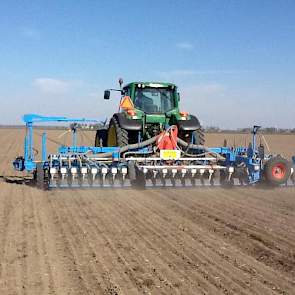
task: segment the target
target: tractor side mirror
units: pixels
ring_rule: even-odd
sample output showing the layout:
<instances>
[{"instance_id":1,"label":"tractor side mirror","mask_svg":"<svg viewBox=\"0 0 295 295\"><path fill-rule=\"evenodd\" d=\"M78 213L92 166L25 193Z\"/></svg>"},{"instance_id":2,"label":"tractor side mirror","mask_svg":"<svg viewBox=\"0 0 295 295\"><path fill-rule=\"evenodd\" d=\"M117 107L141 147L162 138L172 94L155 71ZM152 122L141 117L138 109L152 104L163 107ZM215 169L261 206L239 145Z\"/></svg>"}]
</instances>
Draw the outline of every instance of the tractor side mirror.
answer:
<instances>
[{"instance_id":1,"label":"tractor side mirror","mask_svg":"<svg viewBox=\"0 0 295 295\"><path fill-rule=\"evenodd\" d=\"M177 96L178 101L180 101L180 93L178 91Z\"/></svg>"},{"instance_id":2,"label":"tractor side mirror","mask_svg":"<svg viewBox=\"0 0 295 295\"><path fill-rule=\"evenodd\" d=\"M104 98L105 100L109 100L110 98L110 90L105 90L104 93Z\"/></svg>"}]
</instances>

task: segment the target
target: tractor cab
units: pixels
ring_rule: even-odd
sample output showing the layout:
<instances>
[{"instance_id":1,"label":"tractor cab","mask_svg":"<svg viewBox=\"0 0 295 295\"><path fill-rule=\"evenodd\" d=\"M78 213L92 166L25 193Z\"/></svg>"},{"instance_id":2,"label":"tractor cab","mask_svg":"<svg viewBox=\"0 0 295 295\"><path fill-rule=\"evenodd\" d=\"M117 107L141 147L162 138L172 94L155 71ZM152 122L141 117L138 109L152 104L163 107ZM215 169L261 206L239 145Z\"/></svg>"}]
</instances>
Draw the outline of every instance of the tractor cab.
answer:
<instances>
[{"instance_id":1,"label":"tractor cab","mask_svg":"<svg viewBox=\"0 0 295 295\"><path fill-rule=\"evenodd\" d=\"M146 114L164 114L173 110L178 107L178 96L177 89L174 84L152 83L132 83L123 88L123 90L131 99L133 103L134 108Z\"/></svg>"}]
</instances>

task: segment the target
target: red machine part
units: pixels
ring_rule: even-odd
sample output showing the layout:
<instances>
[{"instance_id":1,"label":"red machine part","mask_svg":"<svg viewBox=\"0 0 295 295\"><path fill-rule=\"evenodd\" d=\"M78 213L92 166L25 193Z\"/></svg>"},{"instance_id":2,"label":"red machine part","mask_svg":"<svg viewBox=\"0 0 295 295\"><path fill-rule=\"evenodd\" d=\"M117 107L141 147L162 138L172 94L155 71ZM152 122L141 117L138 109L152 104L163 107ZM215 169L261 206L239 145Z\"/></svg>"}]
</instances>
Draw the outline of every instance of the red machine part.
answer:
<instances>
[{"instance_id":1,"label":"red machine part","mask_svg":"<svg viewBox=\"0 0 295 295\"><path fill-rule=\"evenodd\" d=\"M284 179L285 175L286 175L287 167L282 163L277 163L272 169L272 175L274 178L279 180Z\"/></svg>"},{"instance_id":2,"label":"red machine part","mask_svg":"<svg viewBox=\"0 0 295 295\"><path fill-rule=\"evenodd\" d=\"M286 184L291 174L291 165L289 161L285 159L280 156L276 156L268 160L265 165L264 170L265 177L269 184L276 185Z\"/></svg>"},{"instance_id":3,"label":"red machine part","mask_svg":"<svg viewBox=\"0 0 295 295\"><path fill-rule=\"evenodd\" d=\"M157 146L159 150L174 150L177 148L177 144L178 130L177 126L173 125L167 130L161 133L158 137L157 142Z\"/></svg>"}]
</instances>

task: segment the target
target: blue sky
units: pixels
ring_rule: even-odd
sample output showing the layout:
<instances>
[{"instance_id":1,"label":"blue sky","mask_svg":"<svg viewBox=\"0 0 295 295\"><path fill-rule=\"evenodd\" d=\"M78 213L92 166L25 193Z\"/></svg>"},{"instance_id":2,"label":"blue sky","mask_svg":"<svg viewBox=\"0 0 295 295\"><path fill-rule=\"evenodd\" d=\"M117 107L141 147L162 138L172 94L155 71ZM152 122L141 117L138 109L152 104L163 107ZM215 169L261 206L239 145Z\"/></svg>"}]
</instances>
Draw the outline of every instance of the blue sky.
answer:
<instances>
[{"instance_id":1,"label":"blue sky","mask_svg":"<svg viewBox=\"0 0 295 295\"><path fill-rule=\"evenodd\" d=\"M45 114L99 118L103 119L118 109L118 98L115 94L110 101L103 101L103 92L105 88L117 86L117 79L122 76L125 82L140 80L170 81L179 85L182 101L182 109L197 115L206 126L215 125L230 128L249 126L253 124L270 125L280 127L295 127L295 1L250 1L199 1L195 0L169 1L153 0L121 1L91 0L75 1L65 0L39 1L0 1L0 123L18 123L22 114L30 112Z\"/></svg>"}]
</instances>

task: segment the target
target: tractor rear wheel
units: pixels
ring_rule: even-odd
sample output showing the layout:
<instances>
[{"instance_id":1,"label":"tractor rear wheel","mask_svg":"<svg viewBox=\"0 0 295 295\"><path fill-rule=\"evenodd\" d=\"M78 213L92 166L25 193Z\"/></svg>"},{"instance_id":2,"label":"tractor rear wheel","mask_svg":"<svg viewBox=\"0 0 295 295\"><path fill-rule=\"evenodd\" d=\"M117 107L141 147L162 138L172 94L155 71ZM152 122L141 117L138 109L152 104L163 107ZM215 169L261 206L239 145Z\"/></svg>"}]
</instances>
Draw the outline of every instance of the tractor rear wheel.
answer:
<instances>
[{"instance_id":1,"label":"tractor rear wheel","mask_svg":"<svg viewBox=\"0 0 295 295\"><path fill-rule=\"evenodd\" d=\"M200 127L200 128L194 131L193 132L193 141L194 141L193 143L197 145L204 145L205 143L205 138L204 129Z\"/></svg>"},{"instance_id":2,"label":"tractor rear wheel","mask_svg":"<svg viewBox=\"0 0 295 295\"><path fill-rule=\"evenodd\" d=\"M291 174L291 166L289 162L285 159L279 156L272 158L265 163L264 172L265 178L268 183L275 186L279 185L286 184Z\"/></svg>"},{"instance_id":3,"label":"tractor rear wheel","mask_svg":"<svg viewBox=\"0 0 295 295\"><path fill-rule=\"evenodd\" d=\"M107 146L111 147L112 146L118 146L120 147L128 145L129 141L128 131L120 127L120 126L116 118L114 116L110 121L107 137Z\"/></svg>"}]
</instances>

